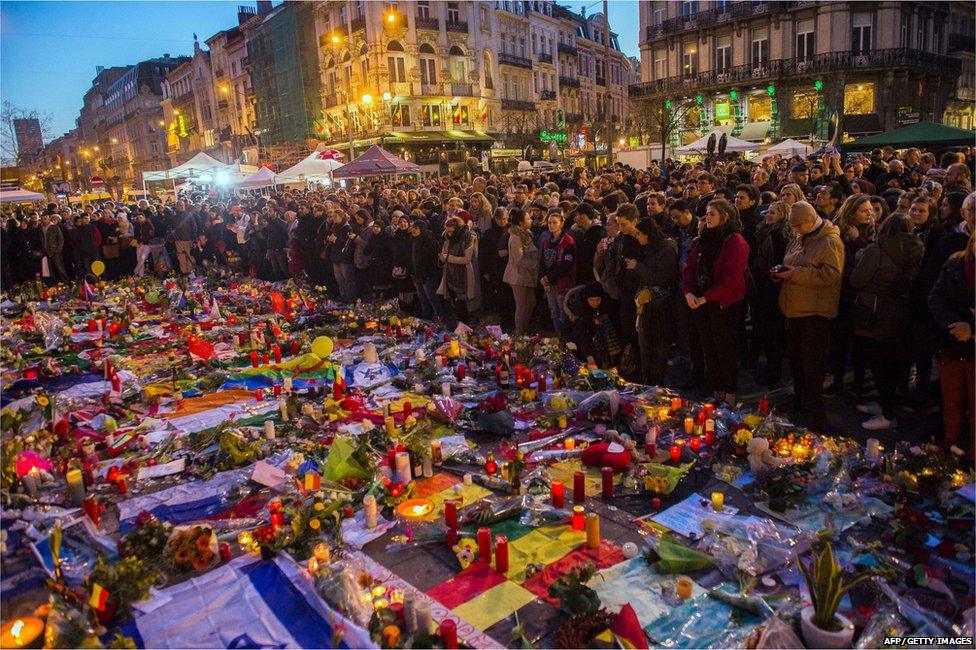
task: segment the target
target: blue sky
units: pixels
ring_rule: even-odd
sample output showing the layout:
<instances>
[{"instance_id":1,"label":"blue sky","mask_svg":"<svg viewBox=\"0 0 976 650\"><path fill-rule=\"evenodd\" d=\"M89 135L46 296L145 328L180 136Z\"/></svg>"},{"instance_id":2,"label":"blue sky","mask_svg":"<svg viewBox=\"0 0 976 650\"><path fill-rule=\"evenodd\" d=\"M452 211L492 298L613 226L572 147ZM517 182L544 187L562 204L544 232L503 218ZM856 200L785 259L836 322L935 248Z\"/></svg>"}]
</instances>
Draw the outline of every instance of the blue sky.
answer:
<instances>
[{"instance_id":1,"label":"blue sky","mask_svg":"<svg viewBox=\"0 0 976 650\"><path fill-rule=\"evenodd\" d=\"M212 1L40 2L5 0L0 4L0 97L23 109L52 115L51 137L56 137L74 127L84 92L89 88L97 66L128 65L169 52L174 56L192 53L193 33L197 34L201 42L215 33L235 25L237 4L254 4L247 1ZM637 0L613 0L609 3L611 29L619 33L621 46L627 54L637 55ZM560 2L578 11L585 7L588 15L602 10L602 2Z\"/></svg>"}]
</instances>

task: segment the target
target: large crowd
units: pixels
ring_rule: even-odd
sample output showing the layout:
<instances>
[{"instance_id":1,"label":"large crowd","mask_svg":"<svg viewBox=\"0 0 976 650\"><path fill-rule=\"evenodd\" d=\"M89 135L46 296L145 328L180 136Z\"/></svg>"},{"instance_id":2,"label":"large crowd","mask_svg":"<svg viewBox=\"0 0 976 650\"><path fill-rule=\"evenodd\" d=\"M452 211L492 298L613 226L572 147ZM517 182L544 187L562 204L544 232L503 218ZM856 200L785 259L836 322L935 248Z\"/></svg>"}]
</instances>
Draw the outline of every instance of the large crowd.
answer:
<instances>
[{"instance_id":1,"label":"large crowd","mask_svg":"<svg viewBox=\"0 0 976 650\"><path fill-rule=\"evenodd\" d=\"M584 362L618 370L625 378L652 385L668 383L671 368L684 357L693 370L686 386L735 404L740 366L754 369L761 384L781 385L784 362L789 362L794 388L793 418L812 428L824 426L825 401L846 392L859 399L868 430L892 429L900 410L921 412L941 402L945 445L973 448L974 414L974 153L970 148L937 156L912 148L899 154L887 148L843 158L837 153L787 159L773 156L754 161L715 155L696 165L667 160L640 171L619 163L592 176L583 168L408 180L367 181L351 188L285 190L259 196L189 195L174 201L107 202L83 208L51 204L45 209L4 214L1 252L3 289L9 293L27 280L79 281L97 259L107 266L103 279L223 268L269 280L294 279L326 288L341 302L397 298L402 309L455 328L456 323L495 322L516 333L556 331ZM878 398L867 402L869 375Z\"/></svg>"}]
</instances>

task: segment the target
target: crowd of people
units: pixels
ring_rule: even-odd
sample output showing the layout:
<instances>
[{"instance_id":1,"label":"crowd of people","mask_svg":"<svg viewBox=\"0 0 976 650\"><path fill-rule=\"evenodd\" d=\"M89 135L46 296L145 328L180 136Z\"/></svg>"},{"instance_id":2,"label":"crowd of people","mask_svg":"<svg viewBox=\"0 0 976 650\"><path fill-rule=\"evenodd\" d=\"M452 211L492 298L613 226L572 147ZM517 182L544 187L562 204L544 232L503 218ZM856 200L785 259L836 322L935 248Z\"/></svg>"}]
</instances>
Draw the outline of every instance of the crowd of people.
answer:
<instances>
[{"instance_id":1,"label":"crowd of people","mask_svg":"<svg viewBox=\"0 0 976 650\"><path fill-rule=\"evenodd\" d=\"M846 392L859 400L869 431L893 428L899 413L935 407L940 386L945 445L972 446L974 423L974 158L972 149L935 155L912 148L899 154L889 148L843 158L835 153L785 159L775 156L754 160L714 155L695 165L667 160L640 171L618 163L591 177L585 169L367 182L351 188L284 190L261 196L190 196L165 204L144 200L132 205L110 202L82 209L52 204L43 210L3 215L3 289L40 276L52 281L79 281L97 258L106 264L105 278L225 268L269 280L293 279L324 287L339 301L397 298L402 309L446 323L498 322L513 332L556 331L584 362L618 369L625 378L649 384L668 384L671 368L683 358L691 362L692 376L686 385L734 405L741 367L755 370L761 384L781 386L786 361L793 375L795 419L811 427L824 427L825 401ZM871 381L878 398L867 401Z\"/></svg>"}]
</instances>

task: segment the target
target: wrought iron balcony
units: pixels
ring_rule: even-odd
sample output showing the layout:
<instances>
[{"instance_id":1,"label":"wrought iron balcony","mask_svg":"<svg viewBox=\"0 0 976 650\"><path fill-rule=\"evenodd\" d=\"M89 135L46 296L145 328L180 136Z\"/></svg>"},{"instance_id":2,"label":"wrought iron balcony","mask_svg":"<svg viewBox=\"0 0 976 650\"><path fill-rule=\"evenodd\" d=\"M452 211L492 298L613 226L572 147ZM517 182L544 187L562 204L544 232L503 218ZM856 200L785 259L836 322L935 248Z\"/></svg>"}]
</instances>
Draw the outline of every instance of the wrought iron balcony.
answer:
<instances>
[{"instance_id":1,"label":"wrought iron balcony","mask_svg":"<svg viewBox=\"0 0 976 650\"><path fill-rule=\"evenodd\" d=\"M556 91L552 90L543 90L539 92L539 96L541 100L556 100Z\"/></svg>"},{"instance_id":2,"label":"wrought iron balcony","mask_svg":"<svg viewBox=\"0 0 976 650\"><path fill-rule=\"evenodd\" d=\"M439 31L439 21L437 18L427 17L423 17L418 14L415 18L415 25L416 29L421 30Z\"/></svg>"},{"instance_id":3,"label":"wrought iron balcony","mask_svg":"<svg viewBox=\"0 0 976 650\"><path fill-rule=\"evenodd\" d=\"M573 78L569 77L559 76L559 83L561 87L565 87L580 88L580 80L577 78Z\"/></svg>"},{"instance_id":4,"label":"wrought iron balcony","mask_svg":"<svg viewBox=\"0 0 976 650\"><path fill-rule=\"evenodd\" d=\"M498 61L500 65L507 65L531 70L533 66L531 59L513 54L505 53L498 53Z\"/></svg>"},{"instance_id":5,"label":"wrought iron balcony","mask_svg":"<svg viewBox=\"0 0 976 650\"><path fill-rule=\"evenodd\" d=\"M536 54L536 60L541 63L553 64L553 58L551 53L540 53L542 52Z\"/></svg>"},{"instance_id":6,"label":"wrought iron balcony","mask_svg":"<svg viewBox=\"0 0 976 650\"><path fill-rule=\"evenodd\" d=\"M446 21L446 31L451 32L464 33L468 33L468 23L465 21Z\"/></svg>"},{"instance_id":7,"label":"wrought iron balcony","mask_svg":"<svg viewBox=\"0 0 976 650\"><path fill-rule=\"evenodd\" d=\"M451 94L454 96L474 96L473 85L469 83L457 82L451 82Z\"/></svg>"},{"instance_id":8,"label":"wrought iron balcony","mask_svg":"<svg viewBox=\"0 0 976 650\"><path fill-rule=\"evenodd\" d=\"M535 103L531 101L508 99L501 99L501 106L503 110L526 111L535 111Z\"/></svg>"},{"instance_id":9,"label":"wrought iron balcony","mask_svg":"<svg viewBox=\"0 0 976 650\"><path fill-rule=\"evenodd\" d=\"M441 95L443 89L441 84L435 83L421 83L421 94L425 96L432 96Z\"/></svg>"},{"instance_id":10,"label":"wrought iron balcony","mask_svg":"<svg viewBox=\"0 0 976 650\"><path fill-rule=\"evenodd\" d=\"M890 48L861 53L845 51L826 53L807 58L792 58L771 60L757 66L746 64L725 69L700 72L693 75L682 75L631 85L629 89L629 97L634 98L648 97L663 93L677 93L705 90L807 75L822 75L842 71L877 71L895 68L921 69L930 72L957 76L961 68L961 59L921 51L911 48Z\"/></svg>"},{"instance_id":11,"label":"wrought iron balcony","mask_svg":"<svg viewBox=\"0 0 976 650\"><path fill-rule=\"evenodd\" d=\"M560 54L567 54L575 57L578 53L577 47L571 44L563 43L558 43L557 49Z\"/></svg>"}]
</instances>

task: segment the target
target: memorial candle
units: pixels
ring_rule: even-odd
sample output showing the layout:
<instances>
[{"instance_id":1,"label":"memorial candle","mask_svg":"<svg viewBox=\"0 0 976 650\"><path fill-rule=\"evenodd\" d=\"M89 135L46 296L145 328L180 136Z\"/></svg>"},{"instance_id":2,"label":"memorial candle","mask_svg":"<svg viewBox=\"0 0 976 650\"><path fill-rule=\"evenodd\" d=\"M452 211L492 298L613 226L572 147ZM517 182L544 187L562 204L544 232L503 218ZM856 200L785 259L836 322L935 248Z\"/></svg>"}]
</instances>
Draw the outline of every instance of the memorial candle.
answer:
<instances>
[{"instance_id":1,"label":"memorial candle","mask_svg":"<svg viewBox=\"0 0 976 650\"><path fill-rule=\"evenodd\" d=\"M263 401L263 390L257 388L254 392L254 397L256 401Z\"/></svg>"},{"instance_id":2,"label":"memorial candle","mask_svg":"<svg viewBox=\"0 0 976 650\"><path fill-rule=\"evenodd\" d=\"M680 462L681 456L681 446L677 444L673 444L670 448L670 458L672 462L676 463Z\"/></svg>"},{"instance_id":3,"label":"memorial candle","mask_svg":"<svg viewBox=\"0 0 976 650\"><path fill-rule=\"evenodd\" d=\"M447 527L456 529L458 527L457 506L457 502L452 499L444 500L444 509L445 523Z\"/></svg>"},{"instance_id":4,"label":"memorial candle","mask_svg":"<svg viewBox=\"0 0 976 650\"><path fill-rule=\"evenodd\" d=\"M456 377L458 381L464 380L466 376L466 371L467 369L465 364L459 363L456 367Z\"/></svg>"},{"instance_id":5,"label":"memorial candle","mask_svg":"<svg viewBox=\"0 0 976 650\"><path fill-rule=\"evenodd\" d=\"M697 453L701 452L701 448L702 442L701 437L695 436L690 439L689 446L692 452Z\"/></svg>"},{"instance_id":6,"label":"memorial candle","mask_svg":"<svg viewBox=\"0 0 976 650\"><path fill-rule=\"evenodd\" d=\"M393 437L395 428L395 421L393 416L388 416L384 418L384 424L386 433L388 437Z\"/></svg>"},{"instance_id":7,"label":"memorial candle","mask_svg":"<svg viewBox=\"0 0 976 650\"><path fill-rule=\"evenodd\" d=\"M395 455L395 459L397 480L405 485L411 481L410 457L408 452L404 451L398 451Z\"/></svg>"},{"instance_id":8,"label":"memorial candle","mask_svg":"<svg viewBox=\"0 0 976 650\"><path fill-rule=\"evenodd\" d=\"M760 414L765 415L769 414L770 408L768 400L764 397L759 400L758 406L758 410Z\"/></svg>"},{"instance_id":9,"label":"memorial candle","mask_svg":"<svg viewBox=\"0 0 976 650\"><path fill-rule=\"evenodd\" d=\"M574 472L573 481L573 499L575 504L583 503L585 499L585 473L578 471Z\"/></svg>"},{"instance_id":10,"label":"memorial candle","mask_svg":"<svg viewBox=\"0 0 976 650\"><path fill-rule=\"evenodd\" d=\"M601 471L602 485L602 495L604 499L611 499L614 495L614 487L613 483L614 477L614 472L612 467L602 467Z\"/></svg>"},{"instance_id":11,"label":"memorial candle","mask_svg":"<svg viewBox=\"0 0 976 650\"><path fill-rule=\"evenodd\" d=\"M878 439L870 438L866 442L866 447L865 458L869 463L874 464L880 460L880 443Z\"/></svg>"},{"instance_id":12,"label":"memorial candle","mask_svg":"<svg viewBox=\"0 0 976 650\"><path fill-rule=\"evenodd\" d=\"M576 441L574 437L568 436L564 441L564 446L567 451L571 451L575 449L575 445Z\"/></svg>"},{"instance_id":13,"label":"memorial candle","mask_svg":"<svg viewBox=\"0 0 976 650\"><path fill-rule=\"evenodd\" d=\"M551 495L552 505L554 508L561 509L565 507L565 484L560 480L553 480L551 486Z\"/></svg>"},{"instance_id":14,"label":"memorial candle","mask_svg":"<svg viewBox=\"0 0 976 650\"><path fill-rule=\"evenodd\" d=\"M421 596L415 603L414 608L414 616L416 623L416 628L420 634L430 634L432 623L432 614L430 602L425 597Z\"/></svg>"},{"instance_id":15,"label":"memorial candle","mask_svg":"<svg viewBox=\"0 0 976 650\"><path fill-rule=\"evenodd\" d=\"M250 353L250 357L253 369L258 367L258 354L256 351L252 350Z\"/></svg>"},{"instance_id":16,"label":"memorial candle","mask_svg":"<svg viewBox=\"0 0 976 650\"><path fill-rule=\"evenodd\" d=\"M270 360L269 357L268 353L264 352L266 353L262 353L262 365L268 365Z\"/></svg>"},{"instance_id":17,"label":"memorial candle","mask_svg":"<svg viewBox=\"0 0 976 650\"><path fill-rule=\"evenodd\" d=\"M505 535L498 535L495 539L495 568L498 573L506 573L509 569L509 557L508 540Z\"/></svg>"},{"instance_id":18,"label":"memorial candle","mask_svg":"<svg viewBox=\"0 0 976 650\"><path fill-rule=\"evenodd\" d=\"M68 491L72 505L82 507L85 497L85 488L82 473L80 469L72 469L67 472L66 476Z\"/></svg>"},{"instance_id":19,"label":"memorial candle","mask_svg":"<svg viewBox=\"0 0 976 650\"><path fill-rule=\"evenodd\" d=\"M441 621L440 628L440 634L443 647L448 650L456 650L458 647L456 623L450 619L446 618Z\"/></svg>"},{"instance_id":20,"label":"memorial candle","mask_svg":"<svg viewBox=\"0 0 976 650\"><path fill-rule=\"evenodd\" d=\"M681 409L682 405L682 401L680 397L676 397L671 399L670 407L672 411L676 411Z\"/></svg>"},{"instance_id":21,"label":"memorial candle","mask_svg":"<svg viewBox=\"0 0 976 650\"><path fill-rule=\"evenodd\" d=\"M479 552L479 557L488 562L490 562L492 552L491 543L491 532L489 527L479 527L477 531L477 540Z\"/></svg>"},{"instance_id":22,"label":"memorial candle","mask_svg":"<svg viewBox=\"0 0 976 650\"><path fill-rule=\"evenodd\" d=\"M683 423L684 432L689 435L693 433L695 423L693 417L685 417Z\"/></svg>"},{"instance_id":23,"label":"memorial candle","mask_svg":"<svg viewBox=\"0 0 976 650\"><path fill-rule=\"evenodd\" d=\"M376 497L370 494L365 496L363 499L365 525L367 529L371 530L376 528L378 521L378 509Z\"/></svg>"},{"instance_id":24,"label":"memorial candle","mask_svg":"<svg viewBox=\"0 0 976 650\"><path fill-rule=\"evenodd\" d=\"M283 389L286 393L290 393L293 389L293 378L290 376L285 376L283 379Z\"/></svg>"},{"instance_id":25,"label":"memorial candle","mask_svg":"<svg viewBox=\"0 0 976 650\"><path fill-rule=\"evenodd\" d=\"M281 349L279 345L275 344L272 348L272 351L274 358L276 364L280 364L281 360Z\"/></svg>"},{"instance_id":26,"label":"memorial candle","mask_svg":"<svg viewBox=\"0 0 976 650\"><path fill-rule=\"evenodd\" d=\"M273 421L269 419L264 421L264 430L265 438L269 440L274 440L276 437L275 425Z\"/></svg>"},{"instance_id":27,"label":"memorial candle","mask_svg":"<svg viewBox=\"0 0 976 650\"><path fill-rule=\"evenodd\" d=\"M443 459L442 452L442 444L439 438L431 441L431 453L432 459L434 464L440 465Z\"/></svg>"},{"instance_id":28,"label":"memorial candle","mask_svg":"<svg viewBox=\"0 0 976 650\"><path fill-rule=\"evenodd\" d=\"M591 549L597 549L600 545L600 518L598 514L592 512L586 514L585 520L586 542L586 546Z\"/></svg>"},{"instance_id":29,"label":"memorial candle","mask_svg":"<svg viewBox=\"0 0 976 650\"><path fill-rule=\"evenodd\" d=\"M571 518L571 529L575 531L583 531L585 528L585 523L584 508L580 505L573 506L573 512Z\"/></svg>"}]
</instances>

